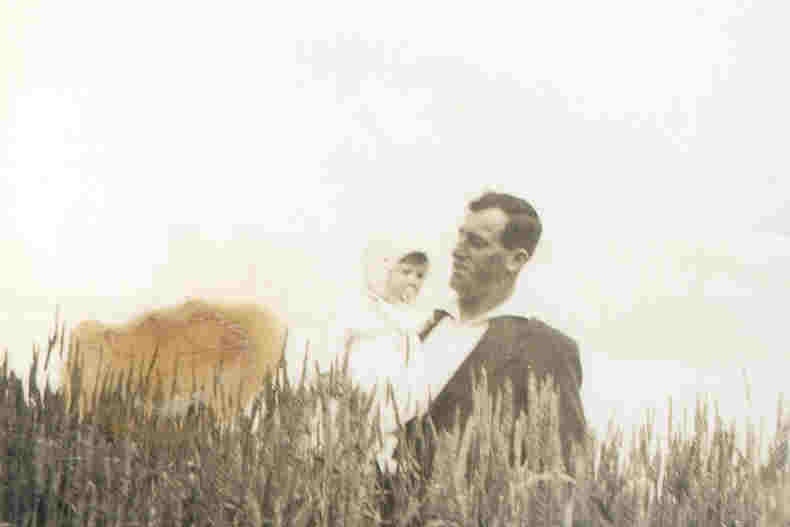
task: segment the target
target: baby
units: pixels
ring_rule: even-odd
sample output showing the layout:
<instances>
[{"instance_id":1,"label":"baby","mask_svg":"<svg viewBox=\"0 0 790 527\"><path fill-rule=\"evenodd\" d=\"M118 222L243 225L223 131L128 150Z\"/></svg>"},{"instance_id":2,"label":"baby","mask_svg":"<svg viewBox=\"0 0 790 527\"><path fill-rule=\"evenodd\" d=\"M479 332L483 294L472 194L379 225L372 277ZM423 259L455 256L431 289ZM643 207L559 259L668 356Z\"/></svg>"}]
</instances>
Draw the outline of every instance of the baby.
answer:
<instances>
[{"instance_id":1,"label":"baby","mask_svg":"<svg viewBox=\"0 0 790 527\"><path fill-rule=\"evenodd\" d=\"M429 314L418 309L415 302L421 291L430 268L428 250L415 243L396 243L391 240L370 242L363 256L363 282L361 290L354 291L340 302L331 319L329 326L328 352L310 358L305 378L311 382L315 371L313 362L317 362L321 373L327 372L331 361L339 366L348 358L348 372L353 382L368 394L375 390L374 410L379 405L382 433L386 442L378 457L380 467L392 466L390 459L395 443L394 434L398 431L395 410L388 395L388 384L392 385L392 395L396 402L400 419L403 424L415 413L409 397L415 383L420 381L413 365L419 365L420 341L417 332ZM287 360L288 376L292 383L299 381L304 357L297 348L285 353L291 357ZM330 408L335 407L338 402L332 402Z\"/></svg>"},{"instance_id":2,"label":"baby","mask_svg":"<svg viewBox=\"0 0 790 527\"><path fill-rule=\"evenodd\" d=\"M371 246L366 253L365 291L361 297L354 298L339 307L333 322L334 330L342 336L342 343L337 352L351 352L358 357L364 352L379 356L385 352L400 354L405 364L409 362L409 352L415 349L418 342L416 330L425 315L414 306L429 269L429 262L426 252L418 248L404 248L387 244L382 247Z\"/></svg>"},{"instance_id":3,"label":"baby","mask_svg":"<svg viewBox=\"0 0 790 527\"><path fill-rule=\"evenodd\" d=\"M388 269L386 287L384 291L384 300L391 304L402 304L409 305L413 304L422 287L429 268L428 256L422 251L411 251L399 258L395 264Z\"/></svg>"},{"instance_id":4,"label":"baby","mask_svg":"<svg viewBox=\"0 0 790 527\"><path fill-rule=\"evenodd\" d=\"M387 388L390 384L400 420L404 424L415 412L411 395L419 378L413 366L419 364L420 342L417 332L428 314L414 306L430 268L430 262L425 249L414 244L395 245L391 242L369 245L365 255L366 273L366 288L360 304L348 306L339 312L334 325L335 335L341 337L336 353L349 353L349 373L353 381L368 393L375 388L376 399L381 411L381 424L384 446L377 456L380 467L392 469L391 457L396 441L397 423L395 409L387 395Z\"/></svg>"}]
</instances>

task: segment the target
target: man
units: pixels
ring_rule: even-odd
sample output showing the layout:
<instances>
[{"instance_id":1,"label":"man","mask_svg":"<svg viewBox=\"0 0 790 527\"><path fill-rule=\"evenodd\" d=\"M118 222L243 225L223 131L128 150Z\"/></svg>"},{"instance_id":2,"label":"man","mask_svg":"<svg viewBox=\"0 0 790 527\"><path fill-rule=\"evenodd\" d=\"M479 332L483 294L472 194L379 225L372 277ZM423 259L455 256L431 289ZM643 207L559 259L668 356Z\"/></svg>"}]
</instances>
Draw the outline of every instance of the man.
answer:
<instances>
[{"instance_id":1,"label":"man","mask_svg":"<svg viewBox=\"0 0 790 527\"><path fill-rule=\"evenodd\" d=\"M471 412L473 402L472 373L477 374L482 366L487 369L489 387L492 391L503 388L506 378L512 381L515 413L527 409L528 374L532 370L538 381L552 374L559 393L559 424L564 461L568 467L571 442L583 440L586 424L580 397L582 374L578 348L574 341L557 330L517 309L513 297L518 277L533 255L542 231L541 222L534 208L524 200L507 194L487 193L469 204L454 251L450 284L457 294L457 299L444 309L440 309L422 331L423 345L422 384L434 397L427 411L438 430L452 428L458 407L463 425ZM430 458L427 463L430 476Z\"/></svg>"}]
</instances>

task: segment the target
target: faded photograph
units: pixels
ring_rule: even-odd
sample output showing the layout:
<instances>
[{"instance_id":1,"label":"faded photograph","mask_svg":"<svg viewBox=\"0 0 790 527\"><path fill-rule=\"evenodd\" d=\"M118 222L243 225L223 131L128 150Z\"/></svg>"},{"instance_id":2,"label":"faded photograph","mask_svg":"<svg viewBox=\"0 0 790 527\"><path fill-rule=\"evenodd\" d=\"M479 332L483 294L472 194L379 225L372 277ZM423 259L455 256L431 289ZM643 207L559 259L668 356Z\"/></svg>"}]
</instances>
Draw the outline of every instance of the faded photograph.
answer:
<instances>
[{"instance_id":1,"label":"faded photograph","mask_svg":"<svg viewBox=\"0 0 790 527\"><path fill-rule=\"evenodd\" d=\"M790 363L784 319L790 288L790 182L784 144L790 77L783 68L788 7L769 3L671 1L646 5L610 1L508 5L305 3L211 5L179 2L118 5L44 0L0 5L0 24L8 37L0 48L0 348L6 355L0 374L0 525L112 525L475 526L485 525L640 526L790 526L790 413L784 400Z\"/></svg>"}]
</instances>

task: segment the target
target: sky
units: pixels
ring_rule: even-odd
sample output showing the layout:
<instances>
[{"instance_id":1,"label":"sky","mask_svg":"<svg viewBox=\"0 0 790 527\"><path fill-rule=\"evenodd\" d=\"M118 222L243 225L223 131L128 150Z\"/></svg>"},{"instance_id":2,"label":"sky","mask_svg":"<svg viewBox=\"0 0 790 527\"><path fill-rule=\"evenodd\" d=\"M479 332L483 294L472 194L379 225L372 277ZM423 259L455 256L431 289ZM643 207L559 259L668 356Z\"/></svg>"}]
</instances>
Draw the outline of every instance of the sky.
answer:
<instances>
[{"instance_id":1,"label":"sky","mask_svg":"<svg viewBox=\"0 0 790 527\"><path fill-rule=\"evenodd\" d=\"M517 290L528 309L579 342L584 368L583 398L590 422L603 432L611 415L628 428L649 408L663 409L669 396L691 407L698 392L711 392L726 418L765 418L770 432L790 361L784 325L790 282L790 184L786 151L790 79L784 56L790 40L781 23L790 13L787 3L735 1L584 1L463 3L283 2L136 2L124 5L95 1L3 1L0 10L0 208L0 348L8 347L12 367L25 371L33 342L43 343L58 305L68 325L88 318L119 323L147 309L178 303L188 296L250 300L275 307L304 338L320 339L320 327L339 296L358 284L361 247L375 233L419 235L431 249L434 266L420 301L427 308L446 299L450 249L466 202L487 188L514 193L534 203L543 218L544 236ZM745 402L744 367L751 384L752 407Z\"/></svg>"}]
</instances>

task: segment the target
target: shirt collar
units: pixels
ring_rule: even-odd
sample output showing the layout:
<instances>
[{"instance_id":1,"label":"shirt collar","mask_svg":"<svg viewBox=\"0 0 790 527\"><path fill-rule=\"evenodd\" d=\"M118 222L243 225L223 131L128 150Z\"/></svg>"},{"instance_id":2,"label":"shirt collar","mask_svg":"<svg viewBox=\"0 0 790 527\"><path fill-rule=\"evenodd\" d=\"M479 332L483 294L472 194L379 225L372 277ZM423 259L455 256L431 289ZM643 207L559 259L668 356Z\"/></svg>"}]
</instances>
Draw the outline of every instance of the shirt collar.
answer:
<instances>
[{"instance_id":1,"label":"shirt collar","mask_svg":"<svg viewBox=\"0 0 790 527\"><path fill-rule=\"evenodd\" d=\"M464 325L470 326L484 324L495 318L507 316L516 316L525 318L529 317L528 313L520 304L518 297L514 291L505 301L486 312L473 319L465 321ZM443 311L456 321L460 321L460 312L457 297L453 297L439 309Z\"/></svg>"}]
</instances>

